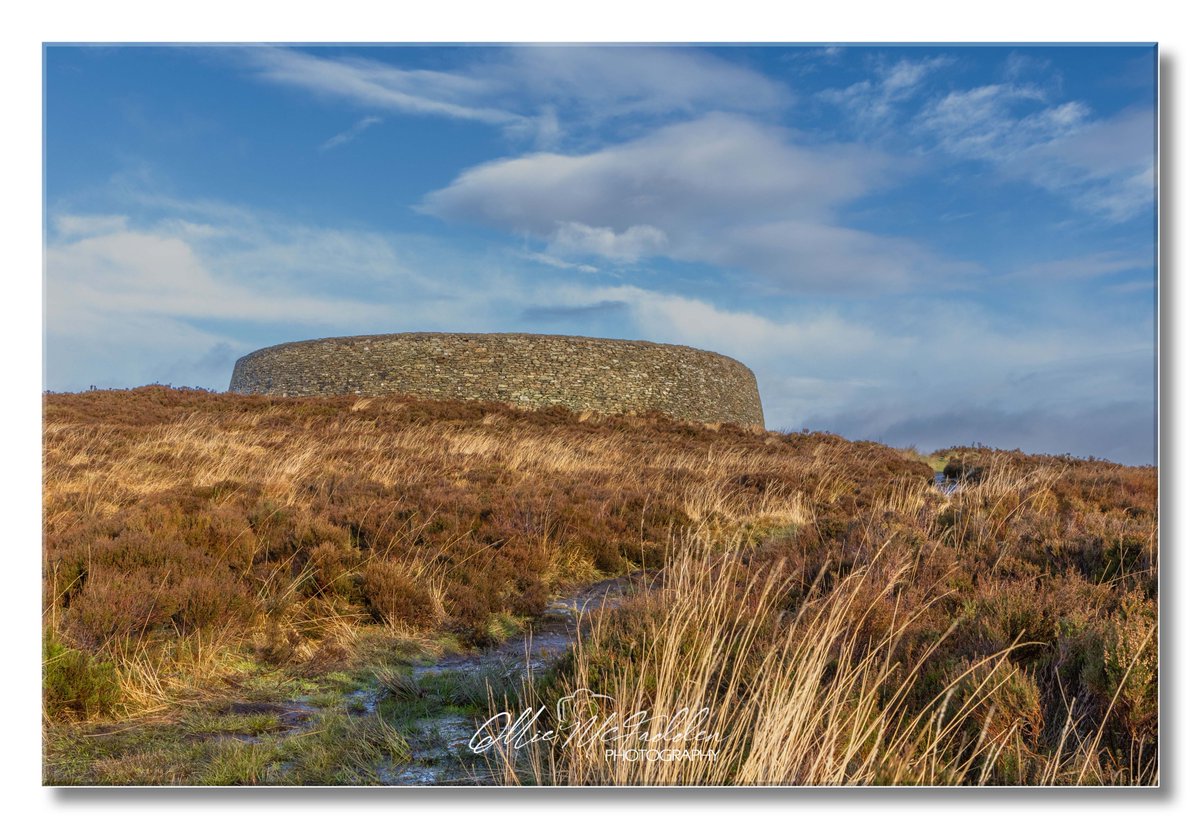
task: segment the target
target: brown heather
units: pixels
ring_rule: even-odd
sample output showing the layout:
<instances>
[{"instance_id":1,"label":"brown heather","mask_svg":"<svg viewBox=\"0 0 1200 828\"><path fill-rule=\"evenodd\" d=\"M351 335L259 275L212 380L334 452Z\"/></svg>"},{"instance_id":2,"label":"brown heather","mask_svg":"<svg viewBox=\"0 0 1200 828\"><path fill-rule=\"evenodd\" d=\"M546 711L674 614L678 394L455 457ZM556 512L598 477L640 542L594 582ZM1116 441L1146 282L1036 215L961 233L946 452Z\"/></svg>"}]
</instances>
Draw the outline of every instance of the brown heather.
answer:
<instances>
[{"instance_id":1,"label":"brown heather","mask_svg":"<svg viewBox=\"0 0 1200 828\"><path fill-rule=\"evenodd\" d=\"M613 763L582 747L512 756L500 769L514 782L666 784L1152 784L1157 782L1157 471L1101 462L956 448L936 455L965 484L949 496L931 486L932 468L911 453L823 434L782 434L684 424L664 418L514 410L498 404L345 397L281 399L149 387L136 390L45 396L44 524L45 694L47 723L165 714L226 686L238 663L270 664L303 677L342 668L380 632L413 638L453 635L468 645L487 645L514 619L529 619L566 587L637 569L660 570L654 585L602 617L550 680L528 690L532 698L585 683L627 711L709 704L724 739L719 763Z\"/></svg>"}]
</instances>

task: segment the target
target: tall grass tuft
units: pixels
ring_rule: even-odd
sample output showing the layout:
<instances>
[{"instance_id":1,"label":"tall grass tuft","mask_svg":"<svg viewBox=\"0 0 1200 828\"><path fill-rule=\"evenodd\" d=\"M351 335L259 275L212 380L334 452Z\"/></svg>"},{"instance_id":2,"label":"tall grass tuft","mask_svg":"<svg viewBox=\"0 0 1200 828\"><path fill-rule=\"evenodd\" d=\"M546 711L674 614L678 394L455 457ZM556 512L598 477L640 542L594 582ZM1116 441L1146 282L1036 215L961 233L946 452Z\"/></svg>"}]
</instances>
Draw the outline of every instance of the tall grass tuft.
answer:
<instances>
[{"instance_id":1,"label":"tall grass tuft","mask_svg":"<svg viewBox=\"0 0 1200 828\"><path fill-rule=\"evenodd\" d=\"M498 741L488 754L497 774L510 784L633 785L800 785L1153 784L1158 778L1154 751L1140 751L1121 767L1121 756L1103 747L1108 716L1095 725L1068 717L1049 733L1036 683L1012 659L1022 646L1016 643L957 666L930 687L929 663L945 650L959 626L953 619L937 636L928 635L930 617L946 596L925 596L910 605L895 599L912 584L911 571L884 568L880 553L822 586L823 576L805 583L783 558L757 562L742 549L693 535L677 550L655 584L613 611L600 613L588 640L581 638L553 682L527 685L519 708L546 709L541 725L559 728L559 737L525 744L503 740L502 720L488 729ZM559 698L570 697L586 688L588 704L562 721L552 721ZM718 738L696 738L681 727L663 727L703 710L702 731ZM1127 683L1143 669L1133 655L1120 680ZM697 749L701 756L682 759L676 751ZM882 626L871 623L882 611L888 622ZM638 726L641 717L655 725Z\"/></svg>"}]
</instances>

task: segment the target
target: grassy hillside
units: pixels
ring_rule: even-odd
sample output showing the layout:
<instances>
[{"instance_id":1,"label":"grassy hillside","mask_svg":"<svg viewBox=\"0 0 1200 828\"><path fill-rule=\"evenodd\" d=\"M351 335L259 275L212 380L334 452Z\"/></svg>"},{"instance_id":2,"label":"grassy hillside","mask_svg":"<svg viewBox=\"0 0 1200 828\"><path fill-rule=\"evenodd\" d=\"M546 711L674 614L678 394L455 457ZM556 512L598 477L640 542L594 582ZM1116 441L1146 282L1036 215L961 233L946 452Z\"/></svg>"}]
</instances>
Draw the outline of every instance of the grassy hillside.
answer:
<instances>
[{"instance_id":1,"label":"grassy hillside","mask_svg":"<svg viewBox=\"0 0 1200 828\"><path fill-rule=\"evenodd\" d=\"M499 405L349 398L281 400L149 387L140 390L45 396L44 550L46 779L52 782L375 782L379 756L410 762L403 719L353 716L355 687L433 653L488 647L517 634L565 589L637 570L659 572L656 582L598 621L592 635L527 697L584 682L634 711L700 695L720 710L728 747L717 764L617 766L583 750L527 752L500 769L511 782L898 783L1147 783L1157 779L1157 470L977 449L948 450L930 460L964 483L949 496L932 485L931 463L910 453L824 434L779 434L681 424L663 419L515 411ZM217 736L277 732L298 696L326 696L328 721L310 747Z\"/></svg>"}]
</instances>

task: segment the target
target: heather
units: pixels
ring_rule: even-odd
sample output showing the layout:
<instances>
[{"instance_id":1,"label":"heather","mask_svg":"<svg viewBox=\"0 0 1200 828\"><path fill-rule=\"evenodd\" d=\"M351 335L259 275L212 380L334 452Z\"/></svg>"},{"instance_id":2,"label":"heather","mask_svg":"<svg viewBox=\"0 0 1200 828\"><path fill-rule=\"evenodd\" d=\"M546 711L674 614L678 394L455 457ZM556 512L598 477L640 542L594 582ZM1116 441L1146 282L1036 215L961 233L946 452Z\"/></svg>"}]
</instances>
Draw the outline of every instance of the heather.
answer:
<instances>
[{"instance_id":1,"label":"heather","mask_svg":"<svg viewBox=\"0 0 1200 828\"><path fill-rule=\"evenodd\" d=\"M786 434L683 423L663 417L519 411L495 404L347 397L284 399L151 387L136 390L46 395L44 446L44 689L48 782L380 782L380 762L403 767L414 762L414 703L484 711L490 694L437 687L410 693L412 666L442 653L484 651L535 626L550 600L571 589L636 571L656 577L602 617L549 674L522 692L537 697L582 681L628 705L663 705L692 694L718 704L738 745L719 766L675 770L705 777L659 778L572 753L507 757L496 772L508 782L772 784L1146 784L1157 780L1157 472L1097 461L958 447L927 457L826 434ZM291 737L289 715L323 722L311 749ZM124 738L118 725L138 728L145 740ZM939 466L957 489L933 484Z\"/></svg>"}]
</instances>

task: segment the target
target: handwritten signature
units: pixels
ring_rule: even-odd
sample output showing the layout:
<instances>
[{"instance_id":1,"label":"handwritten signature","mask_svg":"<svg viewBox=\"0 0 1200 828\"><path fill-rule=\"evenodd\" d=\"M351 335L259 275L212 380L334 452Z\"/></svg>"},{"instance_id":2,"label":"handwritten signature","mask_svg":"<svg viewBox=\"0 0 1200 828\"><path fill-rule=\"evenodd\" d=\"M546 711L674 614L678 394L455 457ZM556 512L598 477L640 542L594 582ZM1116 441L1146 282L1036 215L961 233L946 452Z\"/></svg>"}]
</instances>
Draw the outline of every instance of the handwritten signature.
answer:
<instances>
[{"instance_id":1,"label":"handwritten signature","mask_svg":"<svg viewBox=\"0 0 1200 828\"><path fill-rule=\"evenodd\" d=\"M693 709L685 705L668 713L655 714L642 710L622 715L615 712L603 713L604 703L615 704L615 699L583 688L557 700L552 717L548 707L527 707L514 716L510 711L498 712L482 724L467 745L476 755L493 748L520 749L537 743L552 743L559 746L601 744L613 747L606 754L627 756L639 752L644 757L649 747L653 753L699 753L697 745L713 746L720 741L720 734L705 727L712 711L706 705ZM671 751L663 750L669 746L685 749Z\"/></svg>"}]
</instances>

